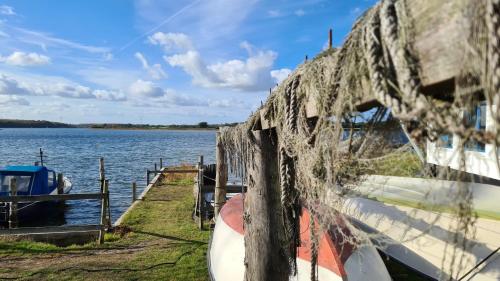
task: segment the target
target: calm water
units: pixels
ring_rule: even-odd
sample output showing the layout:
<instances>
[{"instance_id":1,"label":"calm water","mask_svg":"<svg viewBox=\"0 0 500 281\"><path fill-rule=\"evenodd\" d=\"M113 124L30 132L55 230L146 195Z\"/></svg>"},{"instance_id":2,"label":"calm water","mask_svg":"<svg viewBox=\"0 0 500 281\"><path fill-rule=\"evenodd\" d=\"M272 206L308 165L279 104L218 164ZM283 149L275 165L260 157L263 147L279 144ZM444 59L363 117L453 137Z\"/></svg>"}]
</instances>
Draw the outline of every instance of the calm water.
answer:
<instances>
[{"instance_id":1,"label":"calm water","mask_svg":"<svg viewBox=\"0 0 500 281\"><path fill-rule=\"evenodd\" d=\"M159 163L159 157L163 158L164 165L172 165L184 163L196 163L199 155L204 155L206 163L215 163L215 131L133 131L78 129L0 129L0 166L11 165L31 165L38 160L38 152L41 147L48 157L46 166L62 173L70 179L73 184L72 193L99 192L99 157L105 157L106 178L110 181L110 196L112 221L116 220L126 209L131 204L131 182L136 181L138 185L138 195L146 185L146 169L154 170L154 162ZM98 223L100 202L95 201L67 201L62 223L71 224L89 224Z\"/></svg>"}]
</instances>

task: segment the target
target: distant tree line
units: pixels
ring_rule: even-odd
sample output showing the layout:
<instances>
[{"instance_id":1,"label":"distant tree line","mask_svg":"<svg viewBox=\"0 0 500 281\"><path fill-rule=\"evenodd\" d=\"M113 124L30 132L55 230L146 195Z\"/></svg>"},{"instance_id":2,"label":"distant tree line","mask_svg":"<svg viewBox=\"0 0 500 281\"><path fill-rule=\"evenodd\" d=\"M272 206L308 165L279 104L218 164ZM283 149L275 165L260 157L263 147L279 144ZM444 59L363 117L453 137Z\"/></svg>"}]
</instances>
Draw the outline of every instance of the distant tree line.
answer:
<instances>
[{"instance_id":1,"label":"distant tree line","mask_svg":"<svg viewBox=\"0 0 500 281\"><path fill-rule=\"evenodd\" d=\"M0 119L0 128L83 128L106 129L142 129L146 130L151 129L176 129L180 130L185 129L216 129L225 126L234 126L239 123L210 124L207 122L201 122L191 125L187 124L177 125L179 124L165 125L135 124L127 123L92 123L75 125L41 120L28 120L6 119Z\"/></svg>"},{"instance_id":2,"label":"distant tree line","mask_svg":"<svg viewBox=\"0 0 500 281\"><path fill-rule=\"evenodd\" d=\"M54 122L42 120L28 120L6 119L0 119L0 128L73 128L76 126L72 125L58 122Z\"/></svg>"}]
</instances>

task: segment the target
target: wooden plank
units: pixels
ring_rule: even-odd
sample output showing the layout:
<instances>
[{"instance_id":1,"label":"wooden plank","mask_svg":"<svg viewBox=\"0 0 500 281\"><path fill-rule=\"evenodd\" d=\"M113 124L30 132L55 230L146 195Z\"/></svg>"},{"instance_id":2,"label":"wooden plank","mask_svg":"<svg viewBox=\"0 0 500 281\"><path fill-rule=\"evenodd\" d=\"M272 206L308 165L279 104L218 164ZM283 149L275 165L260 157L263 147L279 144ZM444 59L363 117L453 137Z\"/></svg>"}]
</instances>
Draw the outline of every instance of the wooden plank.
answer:
<instances>
[{"instance_id":1,"label":"wooden plank","mask_svg":"<svg viewBox=\"0 0 500 281\"><path fill-rule=\"evenodd\" d=\"M101 229L101 225L70 225L66 226L58 226L36 227L29 227L6 229L0 229L0 235L14 235L37 234L60 233L83 232L98 231Z\"/></svg>"},{"instance_id":2,"label":"wooden plank","mask_svg":"<svg viewBox=\"0 0 500 281\"><path fill-rule=\"evenodd\" d=\"M47 195L35 195L31 196L25 195L10 196L6 197L0 197L0 202L33 202L54 201L58 201L81 200L94 200L101 199L103 195L99 193L88 193L84 194L69 194Z\"/></svg>"},{"instance_id":3,"label":"wooden plank","mask_svg":"<svg viewBox=\"0 0 500 281\"><path fill-rule=\"evenodd\" d=\"M407 7L408 18L413 20L410 21L411 30L407 34L413 35L410 43L415 51L420 65L422 84L426 86L450 79L458 75L463 68L467 53L466 49L468 40L469 30L467 29L475 19L467 18L467 12L472 5L479 5L474 1L419 0L407 0ZM401 3L399 3L397 8L401 10Z\"/></svg>"}]
</instances>

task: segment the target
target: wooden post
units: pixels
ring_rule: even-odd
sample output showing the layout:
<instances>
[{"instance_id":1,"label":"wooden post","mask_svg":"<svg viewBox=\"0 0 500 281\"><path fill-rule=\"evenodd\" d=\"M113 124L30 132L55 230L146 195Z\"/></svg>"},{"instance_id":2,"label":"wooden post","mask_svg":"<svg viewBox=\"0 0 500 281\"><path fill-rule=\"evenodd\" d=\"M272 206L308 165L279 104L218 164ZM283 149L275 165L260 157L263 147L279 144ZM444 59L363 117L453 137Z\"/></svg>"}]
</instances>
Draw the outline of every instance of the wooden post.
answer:
<instances>
[{"instance_id":1,"label":"wooden post","mask_svg":"<svg viewBox=\"0 0 500 281\"><path fill-rule=\"evenodd\" d=\"M270 130L253 131L255 140L250 149L250 163L248 163L248 190L245 197L244 212L244 223L245 259L246 265L245 280L266 280L289 281L289 268L288 259L282 255L287 251L280 246L281 242L284 237L284 230L280 197L278 151L276 134Z\"/></svg>"},{"instance_id":2,"label":"wooden post","mask_svg":"<svg viewBox=\"0 0 500 281\"><path fill-rule=\"evenodd\" d=\"M156 162L154 165L154 172L156 176L157 171L158 171Z\"/></svg>"},{"instance_id":3,"label":"wooden post","mask_svg":"<svg viewBox=\"0 0 500 281\"><path fill-rule=\"evenodd\" d=\"M101 192L103 192L105 177L104 159L102 156L99 161L99 170L100 182L100 186Z\"/></svg>"},{"instance_id":4,"label":"wooden post","mask_svg":"<svg viewBox=\"0 0 500 281\"><path fill-rule=\"evenodd\" d=\"M99 234L99 239L98 243L103 245L104 241L104 238L106 222L107 202L108 185L108 181L106 180L103 186L102 194L103 196L101 200L101 215L100 222L101 228Z\"/></svg>"},{"instance_id":5,"label":"wooden post","mask_svg":"<svg viewBox=\"0 0 500 281\"><path fill-rule=\"evenodd\" d=\"M41 166L44 166L43 155L43 151L41 147L39 151L40 151L40 158Z\"/></svg>"},{"instance_id":6,"label":"wooden post","mask_svg":"<svg viewBox=\"0 0 500 281\"><path fill-rule=\"evenodd\" d=\"M148 168L147 173L146 181L147 179L147 185L149 185L150 181L150 171Z\"/></svg>"},{"instance_id":7,"label":"wooden post","mask_svg":"<svg viewBox=\"0 0 500 281\"><path fill-rule=\"evenodd\" d=\"M216 220L220 211L226 200L226 190L228 171L228 167L226 163L226 159L225 154L224 147L221 141L220 132L217 132L216 141L216 174L214 208L214 220Z\"/></svg>"},{"instance_id":8,"label":"wooden post","mask_svg":"<svg viewBox=\"0 0 500 281\"><path fill-rule=\"evenodd\" d=\"M17 202L10 202L9 219L9 228L17 228L18 224L17 213ZM17 181L15 177L10 178L10 195L13 196L17 196Z\"/></svg>"},{"instance_id":9,"label":"wooden post","mask_svg":"<svg viewBox=\"0 0 500 281\"><path fill-rule=\"evenodd\" d=\"M137 200L136 195L136 182L133 182L132 185L132 203L136 201Z\"/></svg>"},{"instance_id":10,"label":"wooden post","mask_svg":"<svg viewBox=\"0 0 500 281\"><path fill-rule=\"evenodd\" d=\"M331 28L329 30L329 49L333 48L332 47L332 43L333 39L332 36L333 38L332 32L333 32Z\"/></svg>"},{"instance_id":11,"label":"wooden post","mask_svg":"<svg viewBox=\"0 0 500 281\"><path fill-rule=\"evenodd\" d=\"M163 167L163 160L164 159L160 158L160 163L159 161L160 169L160 171Z\"/></svg>"},{"instance_id":12,"label":"wooden post","mask_svg":"<svg viewBox=\"0 0 500 281\"><path fill-rule=\"evenodd\" d=\"M57 194L64 194L64 178L62 173L58 173L57 176Z\"/></svg>"},{"instance_id":13,"label":"wooden post","mask_svg":"<svg viewBox=\"0 0 500 281\"><path fill-rule=\"evenodd\" d=\"M198 167L198 181L197 179L198 185L198 198L199 202L198 206L199 208L198 212L199 214L199 226L200 230L203 230L204 207L204 203L203 188L203 156L199 156Z\"/></svg>"},{"instance_id":14,"label":"wooden post","mask_svg":"<svg viewBox=\"0 0 500 281\"><path fill-rule=\"evenodd\" d=\"M106 223L107 230L112 228L112 225L111 220L112 222L110 207L110 201L109 182L108 180L105 180L106 201L107 212Z\"/></svg>"}]
</instances>

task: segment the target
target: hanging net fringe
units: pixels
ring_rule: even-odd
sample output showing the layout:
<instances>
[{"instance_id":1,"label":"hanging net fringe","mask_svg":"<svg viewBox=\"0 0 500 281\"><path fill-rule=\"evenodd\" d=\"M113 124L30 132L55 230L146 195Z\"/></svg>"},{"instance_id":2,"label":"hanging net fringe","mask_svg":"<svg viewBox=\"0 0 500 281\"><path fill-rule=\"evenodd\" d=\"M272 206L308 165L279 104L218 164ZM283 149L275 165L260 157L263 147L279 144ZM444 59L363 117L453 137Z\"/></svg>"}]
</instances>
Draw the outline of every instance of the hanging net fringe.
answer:
<instances>
[{"instance_id":1,"label":"hanging net fringe","mask_svg":"<svg viewBox=\"0 0 500 281\"><path fill-rule=\"evenodd\" d=\"M440 136L448 134L458 136L461 144L457 152L465 160L465 148L469 142L498 145L500 122L500 0L479 1L467 12L469 19L462 32L468 32L468 41L463 43L466 51L460 76L455 78L455 91L453 100L441 100L423 93L419 73L419 63L411 46L412 19L407 16L406 1L384 0L362 15L355 24L341 47L324 51L314 59L299 66L288 78L275 88L266 103L245 123L235 127L222 129L221 139L226 151L231 173L246 178L246 166L252 161L250 148L253 141L250 131L257 128L262 117L270 121L275 128L279 145L281 192L286 242L290 250L288 254L295 275L296 246L300 243L298 217L302 205L314 212L322 229L330 229L339 213L361 218L362 214L357 213L348 206L349 199L359 194L358 186L364 182L367 176L375 174L420 178L449 179L457 182L455 191L447 195L450 199L446 210L457 217L446 231L453 234L441 264L444 279L460 278L460 268L467 260L466 252L475 233L474 225L477 217L472 206L472 193L464 182L471 181L466 174L445 169L432 170L421 162L413 149L424 149L428 141L440 141ZM480 131L464 122L463 111L474 108L479 100L487 100L494 121L493 129ZM344 243L359 244L368 243L372 237L345 220L350 233L344 237ZM432 231L440 218L438 214L416 236L406 235L411 229L404 230L400 243ZM361 114L356 106L370 99L376 99L378 105L368 114ZM415 145L409 149L410 145L396 140L402 133L402 124ZM409 214L406 226L420 223ZM318 113L316 118L307 118L307 112L312 109ZM311 99L315 99L315 107L310 109ZM382 241L378 247L389 246ZM422 206L416 206L414 213ZM460 169L466 164L462 161Z\"/></svg>"}]
</instances>

